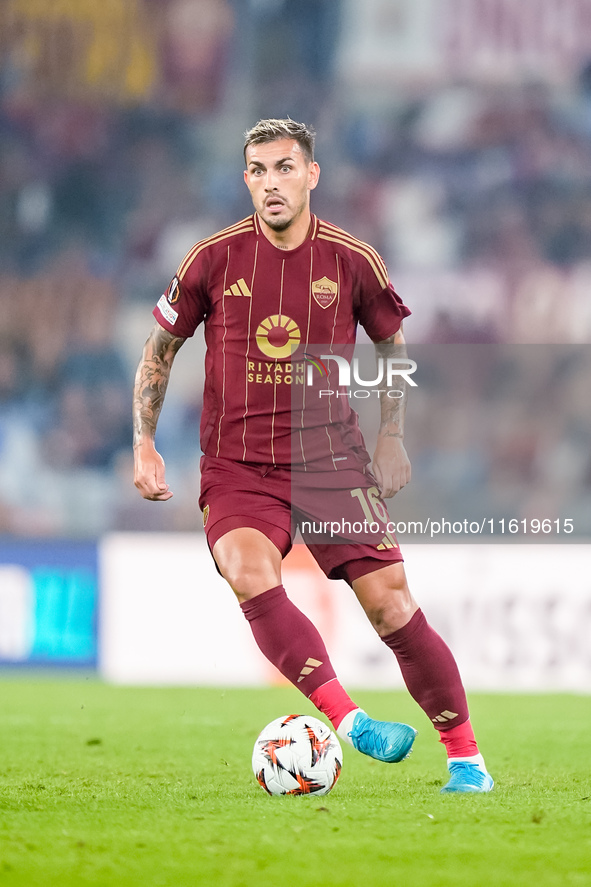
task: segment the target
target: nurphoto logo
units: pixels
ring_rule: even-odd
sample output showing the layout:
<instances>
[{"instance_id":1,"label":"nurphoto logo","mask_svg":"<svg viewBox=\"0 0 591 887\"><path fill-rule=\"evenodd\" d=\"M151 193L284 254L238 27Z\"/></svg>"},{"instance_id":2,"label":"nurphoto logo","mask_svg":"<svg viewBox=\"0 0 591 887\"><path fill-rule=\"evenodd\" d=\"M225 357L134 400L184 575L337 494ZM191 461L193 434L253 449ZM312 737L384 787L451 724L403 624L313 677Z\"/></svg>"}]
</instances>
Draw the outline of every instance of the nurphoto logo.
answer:
<instances>
[{"instance_id":1,"label":"nurphoto logo","mask_svg":"<svg viewBox=\"0 0 591 887\"><path fill-rule=\"evenodd\" d=\"M402 379L408 386L417 387L417 382L410 378L417 368L417 363L409 358L378 358L375 379L361 379L360 361L356 357L349 361L343 356L332 354L322 354L318 357L305 353L307 363L306 386L314 386L314 369L318 370L322 377L329 378L332 368L327 367L328 361L335 361L338 371L338 389L320 389L319 398L333 395L360 398L369 398L374 393L378 396L383 393L394 400L404 397L404 391L394 387L396 381ZM352 380L357 385L363 387L351 389Z\"/></svg>"}]
</instances>

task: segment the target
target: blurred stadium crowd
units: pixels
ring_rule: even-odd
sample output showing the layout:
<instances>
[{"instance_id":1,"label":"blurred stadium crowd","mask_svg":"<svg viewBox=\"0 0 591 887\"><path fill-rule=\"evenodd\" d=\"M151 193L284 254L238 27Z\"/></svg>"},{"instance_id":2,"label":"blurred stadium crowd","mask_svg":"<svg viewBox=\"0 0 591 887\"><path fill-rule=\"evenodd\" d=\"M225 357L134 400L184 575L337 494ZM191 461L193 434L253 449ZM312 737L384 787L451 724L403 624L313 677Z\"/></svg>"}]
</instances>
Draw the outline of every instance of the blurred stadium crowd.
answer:
<instances>
[{"instance_id":1,"label":"blurred stadium crowd","mask_svg":"<svg viewBox=\"0 0 591 887\"><path fill-rule=\"evenodd\" d=\"M405 329L410 343L539 346L526 374L534 388L506 385L506 398L493 393L486 373L475 374L462 409L446 412L440 391L417 401L412 459L432 477L469 486L477 462L478 491L493 496L502 483L512 491L509 517L521 517L540 499L549 517L591 507L591 417L589 403L591 316L591 47L571 77L472 78L452 72L434 82L404 77L377 90L347 80L347 61L356 45L356 20L349 0L113 0L109 3L5 0L0 17L0 533L94 537L107 530L197 529L198 427L202 347L196 340L170 387L159 439L176 497L164 507L141 501L131 482L130 394L134 369L151 323L150 311L191 244L251 212L242 180L241 133L261 116L290 116L315 125L322 176L312 209L375 246L386 260L395 286L414 312ZM572 346L576 359L561 358L561 372L549 374L543 344ZM495 431L494 447L481 434L484 427ZM392 0L391 8L404 11L404 0Z\"/></svg>"}]
</instances>

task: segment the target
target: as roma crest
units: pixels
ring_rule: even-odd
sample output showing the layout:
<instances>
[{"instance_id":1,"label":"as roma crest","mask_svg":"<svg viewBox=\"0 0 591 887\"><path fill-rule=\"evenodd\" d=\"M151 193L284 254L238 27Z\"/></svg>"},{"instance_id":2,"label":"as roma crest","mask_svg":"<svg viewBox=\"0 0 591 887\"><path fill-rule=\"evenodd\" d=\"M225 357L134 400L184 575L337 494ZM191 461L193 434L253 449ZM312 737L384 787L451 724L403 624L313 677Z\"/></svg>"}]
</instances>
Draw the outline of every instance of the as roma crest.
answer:
<instances>
[{"instance_id":1,"label":"as roma crest","mask_svg":"<svg viewBox=\"0 0 591 887\"><path fill-rule=\"evenodd\" d=\"M312 290L312 294L319 306L325 309L333 303L338 293L338 284L326 277L312 282L311 286Z\"/></svg>"}]
</instances>

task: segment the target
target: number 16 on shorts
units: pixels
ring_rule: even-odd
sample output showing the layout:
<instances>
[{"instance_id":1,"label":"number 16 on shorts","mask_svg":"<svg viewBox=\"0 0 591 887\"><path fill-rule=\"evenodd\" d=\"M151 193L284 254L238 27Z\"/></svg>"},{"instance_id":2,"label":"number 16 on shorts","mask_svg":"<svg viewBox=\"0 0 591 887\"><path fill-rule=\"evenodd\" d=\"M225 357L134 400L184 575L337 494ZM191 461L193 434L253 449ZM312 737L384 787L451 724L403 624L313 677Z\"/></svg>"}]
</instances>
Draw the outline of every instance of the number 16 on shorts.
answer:
<instances>
[{"instance_id":1,"label":"number 16 on shorts","mask_svg":"<svg viewBox=\"0 0 591 887\"><path fill-rule=\"evenodd\" d=\"M378 550L397 547L396 540L386 527L390 522L388 512L377 487L373 486L369 488L355 488L350 491L351 497L358 500L364 517L364 521L358 532L384 533L382 540L377 546ZM352 528L356 533L355 522Z\"/></svg>"}]
</instances>

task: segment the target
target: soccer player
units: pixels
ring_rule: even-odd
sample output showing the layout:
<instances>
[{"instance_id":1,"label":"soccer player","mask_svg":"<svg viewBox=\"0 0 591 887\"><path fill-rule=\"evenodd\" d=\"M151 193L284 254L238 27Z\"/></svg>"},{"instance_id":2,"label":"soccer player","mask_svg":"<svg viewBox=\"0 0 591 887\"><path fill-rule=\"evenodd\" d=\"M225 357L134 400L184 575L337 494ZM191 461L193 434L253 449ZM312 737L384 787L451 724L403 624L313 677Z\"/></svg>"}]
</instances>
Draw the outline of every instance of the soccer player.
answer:
<instances>
[{"instance_id":1,"label":"soccer player","mask_svg":"<svg viewBox=\"0 0 591 887\"><path fill-rule=\"evenodd\" d=\"M403 409L401 401L382 396L381 424L371 470L354 413L341 397L338 411L326 404L320 426L317 412L294 426L293 393L301 379L302 359L310 343L353 346L357 323L361 323L382 357L404 347L402 320L410 314L392 287L385 264L373 248L311 213L309 196L318 183L320 170L314 158L314 133L304 125L291 120L261 120L246 134L244 178L254 205L254 214L196 244L187 254L153 312L156 320L139 363L134 392L135 485L146 500L167 501L173 494L166 482L164 461L154 446L156 429L175 354L203 321L206 345L206 374L201 425L202 471L200 504L208 543L218 570L234 591L261 651L331 722L338 735L361 752L384 762L399 762L409 755L417 731L407 724L374 720L356 705L339 682L317 628L287 597L281 578L281 561L291 547L298 517L314 517L329 497L338 510L346 503L383 513L383 498L391 497L410 480L410 464L403 445ZM443 792L487 792L494 786L475 741L461 678L451 651L429 624L410 593L396 539L379 535L373 542L344 538L335 545L304 538L322 570L331 578L343 578L350 585L378 635L396 656L407 688L435 726L446 749L450 778Z\"/></svg>"}]
</instances>

